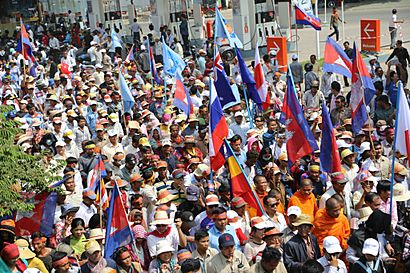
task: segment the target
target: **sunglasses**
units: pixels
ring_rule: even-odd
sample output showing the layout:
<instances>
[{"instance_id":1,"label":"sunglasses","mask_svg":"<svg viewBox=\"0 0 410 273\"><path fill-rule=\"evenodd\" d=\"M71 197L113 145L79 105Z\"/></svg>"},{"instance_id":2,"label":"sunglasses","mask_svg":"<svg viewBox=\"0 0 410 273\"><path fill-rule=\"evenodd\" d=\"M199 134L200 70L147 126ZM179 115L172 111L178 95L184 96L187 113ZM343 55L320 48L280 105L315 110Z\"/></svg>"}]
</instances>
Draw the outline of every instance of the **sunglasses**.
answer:
<instances>
[{"instance_id":1,"label":"sunglasses","mask_svg":"<svg viewBox=\"0 0 410 273\"><path fill-rule=\"evenodd\" d=\"M271 207L276 207L281 203L279 202L274 202L276 203L272 203L267 206Z\"/></svg>"}]
</instances>

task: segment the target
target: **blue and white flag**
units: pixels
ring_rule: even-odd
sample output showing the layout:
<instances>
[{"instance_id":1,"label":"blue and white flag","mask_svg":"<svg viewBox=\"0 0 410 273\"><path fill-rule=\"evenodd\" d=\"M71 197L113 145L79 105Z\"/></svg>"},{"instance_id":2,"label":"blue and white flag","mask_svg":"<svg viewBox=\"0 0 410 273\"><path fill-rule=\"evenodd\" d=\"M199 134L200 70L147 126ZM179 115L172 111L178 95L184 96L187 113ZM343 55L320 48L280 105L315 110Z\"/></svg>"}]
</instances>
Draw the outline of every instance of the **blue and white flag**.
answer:
<instances>
[{"instance_id":1,"label":"blue and white flag","mask_svg":"<svg viewBox=\"0 0 410 273\"><path fill-rule=\"evenodd\" d=\"M162 38L162 48L164 71L167 75L171 76L175 76L175 74L178 68L181 71L185 68L186 64L181 57L168 46L165 42L163 36Z\"/></svg>"},{"instance_id":2,"label":"blue and white flag","mask_svg":"<svg viewBox=\"0 0 410 273\"><path fill-rule=\"evenodd\" d=\"M227 21L222 15L216 7L215 12L215 35L216 41L218 45L221 45L229 43L230 47L234 47L236 43L237 48L243 48L243 44L233 30L233 28L229 25ZM227 39L228 41L225 40Z\"/></svg>"}]
</instances>

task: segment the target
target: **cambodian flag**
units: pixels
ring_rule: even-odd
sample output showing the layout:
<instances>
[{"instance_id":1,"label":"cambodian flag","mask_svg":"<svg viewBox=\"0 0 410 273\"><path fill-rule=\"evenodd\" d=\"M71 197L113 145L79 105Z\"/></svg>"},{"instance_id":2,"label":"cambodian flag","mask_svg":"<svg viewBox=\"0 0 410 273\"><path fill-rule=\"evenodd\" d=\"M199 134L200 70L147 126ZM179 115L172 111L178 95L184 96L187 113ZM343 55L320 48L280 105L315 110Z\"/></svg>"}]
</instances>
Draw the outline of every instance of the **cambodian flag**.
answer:
<instances>
[{"instance_id":1,"label":"cambodian flag","mask_svg":"<svg viewBox=\"0 0 410 273\"><path fill-rule=\"evenodd\" d=\"M396 145L396 150L399 151L403 155L410 156L410 111L409 107L403 87L403 83L399 80L399 90L397 106L397 123L395 135Z\"/></svg>"},{"instance_id":2,"label":"cambodian flag","mask_svg":"<svg viewBox=\"0 0 410 273\"><path fill-rule=\"evenodd\" d=\"M154 60L153 52L151 47L148 48L149 52L149 58L150 66L151 76L154 77L155 82L159 85L163 85L163 81L159 76L156 69L155 58Z\"/></svg>"},{"instance_id":3,"label":"cambodian flag","mask_svg":"<svg viewBox=\"0 0 410 273\"><path fill-rule=\"evenodd\" d=\"M327 107L323 100L322 105L322 138L320 148L320 160L322 169L328 173L341 172L341 165L340 156L338 151L338 147L336 143L335 130L333 127L329 113Z\"/></svg>"},{"instance_id":4,"label":"cambodian flag","mask_svg":"<svg viewBox=\"0 0 410 273\"><path fill-rule=\"evenodd\" d=\"M366 105L368 105L375 94L375 88L367 68L365 64L355 43L354 42L353 51L352 74L352 80L351 99L350 103L352 111L352 128L354 133L358 133L366 122L368 118L366 110Z\"/></svg>"},{"instance_id":5,"label":"cambodian flag","mask_svg":"<svg viewBox=\"0 0 410 273\"><path fill-rule=\"evenodd\" d=\"M98 187L98 185L102 179L103 177L107 176L107 175L104 163L101 157L99 157L98 162L94 168L88 173L87 180L87 188L90 189L95 192Z\"/></svg>"},{"instance_id":6,"label":"cambodian flag","mask_svg":"<svg viewBox=\"0 0 410 273\"><path fill-rule=\"evenodd\" d=\"M18 42L17 46L16 51L21 53L23 56L25 60L30 60L33 64L37 62L36 61L33 52L33 48L28 34L24 25L22 21L21 22L21 28Z\"/></svg>"},{"instance_id":7,"label":"cambodian flag","mask_svg":"<svg viewBox=\"0 0 410 273\"><path fill-rule=\"evenodd\" d=\"M331 72L335 73L340 74L349 78L351 78L352 62L340 46L332 38L328 37L326 43L324 54L323 71L326 72Z\"/></svg>"},{"instance_id":8,"label":"cambodian flag","mask_svg":"<svg viewBox=\"0 0 410 273\"><path fill-rule=\"evenodd\" d=\"M180 71L177 71L176 76L176 81L175 86L176 84L175 90L173 104L174 105L183 112L184 112L187 117L192 113L193 113L193 105L189 93L185 87L183 83L183 81L182 76Z\"/></svg>"},{"instance_id":9,"label":"cambodian flag","mask_svg":"<svg viewBox=\"0 0 410 273\"><path fill-rule=\"evenodd\" d=\"M131 49L130 49L128 54L125 60L125 62L130 62L135 60L134 55L134 45L132 45Z\"/></svg>"},{"instance_id":10,"label":"cambodian flag","mask_svg":"<svg viewBox=\"0 0 410 273\"><path fill-rule=\"evenodd\" d=\"M300 104L299 103L290 77L288 75L287 84L287 90L285 94L282 110L281 122L286 126L287 141L286 145L288 157L291 164L294 164L296 160L312 153L313 151L318 150L317 144L306 120Z\"/></svg>"},{"instance_id":11,"label":"cambodian flag","mask_svg":"<svg viewBox=\"0 0 410 273\"><path fill-rule=\"evenodd\" d=\"M216 92L213 79L211 79L210 86L210 106L209 113L210 111L209 142L209 152L211 163L212 170L216 171L220 168L225 164L225 159L223 150L223 146L224 140L228 135L228 126L224 115L222 109L219 99Z\"/></svg>"},{"instance_id":12,"label":"cambodian flag","mask_svg":"<svg viewBox=\"0 0 410 273\"><path fill-rule=\"evenodd\" d=\"M108 216L106 228L105 242L104 255L105 258L110 258L111 256L118 247L124 246L130 244L134 240L132 232L128 222L127 216L118 186L116 181L114 181L114 188L111 196L109 209L108 210Z\"/></svg>"},{"instance_id":13,"label":"cambodian flag","mask_svg":"<svg viewBox=\"0 0 410 273\"><path fill-rule=\"evenodd\" d=\"M296 22L297 24L308 25L312 26L315 30L321 30L321 20L313 15L314 14L308 14L303 10L299 7L295 5L295 12Z\"/></svg>"},{"instance_id":14,"label":"cambodian flag","mask_svg":"<svg viewBox=\"0 0 410 273\"><path fill-rule=\"evenodd\" d=\"M215 80L214 84L222 107L224 109L231 106L236 105L237 101L233 92L225 71L224 68L220 53L215 45L214 50L214 76Z\"/></svg>"},{"instance_id":15,"label":"cambodian flag","mask_svg":"<svg viewBox=\"0 0 410 273\"><path fill-rule=\"evenodd\" d=\"M255 58L254 77L256 85L256 88L262 103L262 108L263 110L267 110L269 108L270 104L270 96L268 91L268 87L265 79L262 66L260 62L260 57L258 48L258 44L256 45L255 54Z\"/></svg>"},{"instance_id":16,"label":"cambodian flag","mask_svg":"<svg viewBox=\"0 0 410 273\"><path fill-rule=\"evenodd\" d=\"M236 54L240 71L241 76L243 83L245 83L247 87L248 96L251 100L257 104L259 109L262 110L262 104L261 97L260 97L256 88L256 83L253 77L243 59L239 50L235 45Z\"/></svg>"}]
</instances>

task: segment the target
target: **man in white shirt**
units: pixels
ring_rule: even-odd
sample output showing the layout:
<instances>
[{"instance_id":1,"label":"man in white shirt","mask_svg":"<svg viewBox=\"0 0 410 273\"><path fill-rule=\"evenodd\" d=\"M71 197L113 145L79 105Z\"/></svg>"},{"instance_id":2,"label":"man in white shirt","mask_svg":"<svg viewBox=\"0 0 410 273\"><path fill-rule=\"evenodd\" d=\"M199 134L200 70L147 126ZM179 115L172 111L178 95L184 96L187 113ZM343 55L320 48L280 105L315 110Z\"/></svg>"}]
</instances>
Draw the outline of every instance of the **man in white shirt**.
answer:
<instances>
[{"instance_id":1,"label":"man in white shirt","mask_svg":"<svg viewBox=\"0 0 410 273\"><path fill-rule=\"evenodd\" d=\"M344 262L338 258L339 256L342 252L343 251L337 238L333 236L328 236L324 238L323 244L323 248L324 256L317 260L325 269L323 272L325 273L336 272L342 273L346 273L348 272L346 266Z\"/></svg>"},{"instance_id":2,"label":"man in white shirt","mask_svg":"<svg viewBox=\"0 0 410 273\"><path fill-rule=\"evenodd\" d=\"M403 23L403 20L398 21L397 18L397 10L395 9L392 10L392 15L389 21L389 28L390 36L391 40L390 49L393 49L394 48L396 43L397 33L398 23Z\"/></svg>"},{"instance_id":3,"label":"man in white shirt","mask_svg":"<svg viewBox=\"0 0 410 273\"><path fill-rule=\"evenodd\" d=\"M93 215L97 213L97 209L94 204L93 204L96 199L96 194L91 190L85 189L83 192L83 200L81 204L78 206L80 207L76 215L77 218L82 218L88 227L89 221Z\"/></svg>"}]
</instances>

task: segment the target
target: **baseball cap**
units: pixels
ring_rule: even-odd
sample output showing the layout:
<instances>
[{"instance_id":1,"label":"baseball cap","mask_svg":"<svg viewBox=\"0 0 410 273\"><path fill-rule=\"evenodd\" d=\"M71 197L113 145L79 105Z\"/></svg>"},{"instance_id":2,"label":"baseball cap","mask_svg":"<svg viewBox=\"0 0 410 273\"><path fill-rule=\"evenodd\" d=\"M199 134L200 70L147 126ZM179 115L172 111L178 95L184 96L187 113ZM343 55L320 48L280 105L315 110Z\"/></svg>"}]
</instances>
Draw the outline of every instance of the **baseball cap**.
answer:
<instances>
[{"instance_id":1,"label":"baseball cap","mask_svg":"<svg viewBox=\"0 0 410 273\"><path fill-rule=\"evenodd\" d=\"M328 236L324 238L323 245L324 248L329 254L340 253L342 252L342 248L341 248L339 240L334 236Z\"/></svg>"},{"instance_id":2,"label":"baseball cap","mask_svg":"<svg viewBox=\"0 0 410 273\"><path fill-rule=\"evenodd\" d=\"M254 227L258 229L262 229L266 228L266 225L264 219L261 217L260 217L256 216L258 217L253 217L251 220L251 227Z\"/></svg>"},{"instance_id":3,"label":"baseball cap","mask_svg":"<svg viewBox=\"0 0 410 273\"><path fill-rule=\"evenodd\" d=\"M232 235L228 233L223 233L218 239L219 247L221 248L230 246L234 246L235 244L235 243L234 239Z\"/></svg>"},{"instance_id":4,"label":"baseball cap","mask_svg":"<svg viewBox=\"0 0 410 273\"><path fill-rule=\"evenodd\" d=\"M184 177L185 175L184 171L180 169L177 169L172 172L172 176L174 179L178 179Z\"/></svg>"},{"instance_id":5,"label":"baseball cap","mask_svg":"<svg viewBox=\"0 0 410 273\"><path fill-rule=\"evenodd\" d=\"M219 205L219 201L218 196L214 194L209 194L211 195L206 196L206 205L209 206L215 205Z\"/></svg>"},{"instance_id":6,"label":"baseball cap","mask_svg":"<svg viewBox=\"0 0 410 273\"><path fill-rule=\"evenodd\" d=\"M232 207L239 208L244 206L248 204L247 203L242 197L234 197L231 201L231 203Z\"/></svg>"},{"instance_id":7,"label":"baseball cap","mask_svg":"<svg viewBox=\"0 0 410 273\"><path fill-rule=\"evenodd\" d=\"M117 134L116 130L112 129L111 130L107 130L109 131L107 132L109 137L116 136Z\"/></svg>"},{"instance_id":8,"label":"baseball cap","mask_svg":"<svg viewBox=\"0 0 410 273\"><path fill-rule=\"evenodd\" d=\"M200 192L198 187L194 185L191 185L187 187L186 192L186 199L189 201L198 201L199 193Z\"/></svg>"},{"instance_id":9,"label":"baseball cap","mask_svg":"<svg viewBox=\"0 0 410 273\"><path fill-rule=\"evenodd\" d=\"M87 197L93 200L97 199L96 198L96 195L92 190L88 189L84 189L83 192L83 197Z\"/></svg>"},{"instance_id":10,"label":"baseball cap","mask_svg":"<svg viewBox=\"0 0 410 273\"><path fill-rule=\"evenodd\" d=\"M379 245L378 241L372 238L369 238L364 241L362 252L364 254L369 254L375 256L377 256L379 252Z\"/></svg>"},{"instance_id":11,"label":"baseball cap","mask_svg":"<svg viewBox=\"0 0 410 273\"><path fill-rule=\"evenodd\" d=\"M299 217L301 214L302 213L300 208L297 206L292 206L288 208L287 212L287 216L294 215L297 217Z\"/></svg>"}]
</instances>

